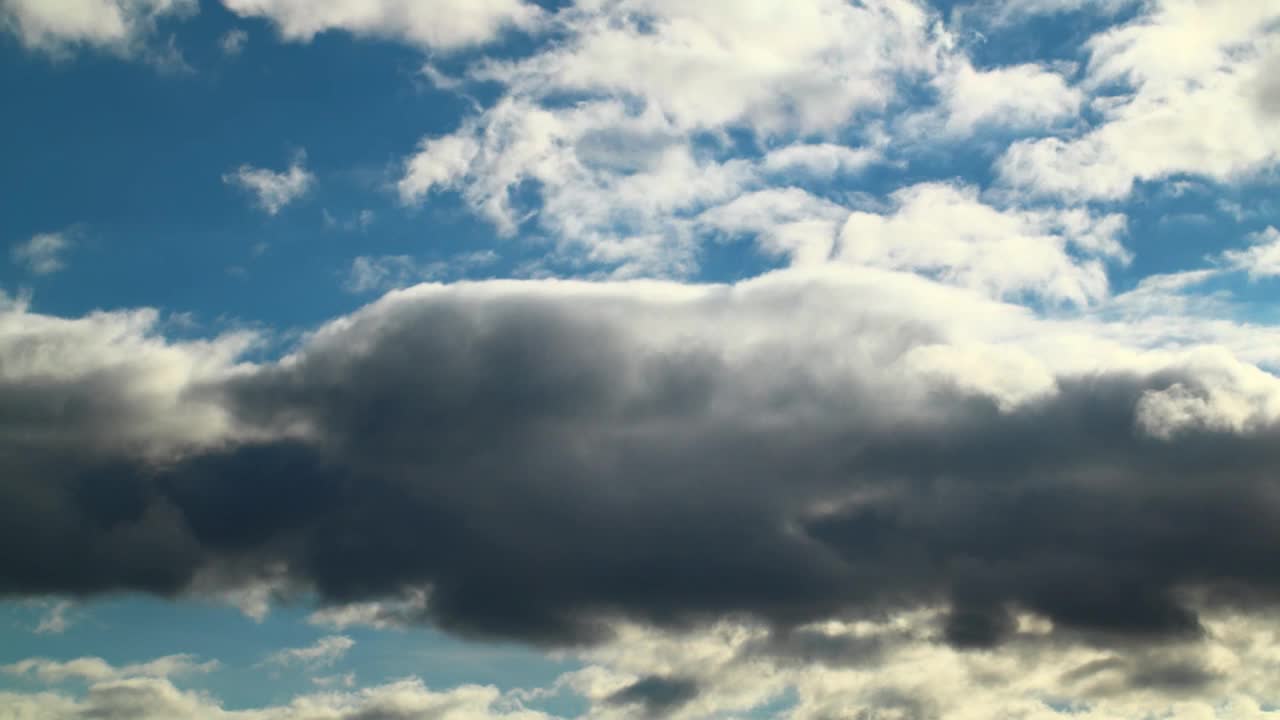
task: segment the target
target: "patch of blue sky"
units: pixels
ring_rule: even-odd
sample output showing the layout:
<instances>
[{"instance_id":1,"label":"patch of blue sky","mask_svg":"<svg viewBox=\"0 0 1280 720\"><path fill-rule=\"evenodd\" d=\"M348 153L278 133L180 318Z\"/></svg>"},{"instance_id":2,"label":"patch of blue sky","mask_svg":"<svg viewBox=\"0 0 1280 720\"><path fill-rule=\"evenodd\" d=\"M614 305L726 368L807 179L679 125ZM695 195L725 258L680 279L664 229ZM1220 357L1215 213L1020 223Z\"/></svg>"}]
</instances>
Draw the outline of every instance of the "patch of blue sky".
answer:
<instances>
[{"instance_id":1,"label":"patch of blue sky","mask_svg":"<svg viewBox=\"0 0 1280 720\"><path fill-rule=\"evenodd\" d=\"M449 132L471 101L418 80L420 53L396 44L363 42L338 33L319 35L311 45L278 42L261 23L235 23L214 3L193 20L173 26L194 73L177 77L103 54L83 53L64 63L25 53L10 36L0 40L0 92L25 100L8 108L0 120L0 150L8 170L0 174L0 197L6 198L3 242L11 246L38 233L80 228L64 273L33 279L9 262L0 267L0 287L34 287L37 310L75 315L97 307L163 306L207 320L221 316L282 325L314 323L352 306L352 300L332 291L339 283L332 277L358 255L404 252L405 245L430 255L447 255L452 246L475 250L493 239L490 228L459 213L439 212L425 238L421 218L403 212L393 186L401 157L425 134ZM222 180L241 163L280 171L301 151L306 152L305 167L317 177L312 191L270 216L254 206L252 197ZM238 57L223 57L215 41L227 28L248 26L249 40ZM325 221L326 214L347 225L366 211L373 214L364 232L338 232ZM256 282L267 271L270 282Z\"/></svg>"},{"instance_id":2,"label":"patch of blue sky","mask_svg":"<svg viewBox=\"0 0 1280 720\"><path fill-rule=\"evenodd\" d=\"M1052 12L1036 13L1006 13L998 2L972 2L968 0L936 0L931 4L952 24L952 29L976 68L985 69L1025 63L1051 64L1074 63L1082 67L1088 60L1086 44L1091 37L1116 25L1126 23L1139 16L1143 4L1139 2L1117 3L1105 8L1102 3L1084 2Z\"/></svg>"},{"instance_id":3,"label":"patch of blue sky","mask_svg":"<svg viewBox=\"0 0 1280 720\"><path fill-rule=\"evenodd\" d=\"M215 671L178 675L174 681L182 687L208 691L230 710L286 703L297 695L317 691L313 678L354 673L358 686L365 687L416 676L433 689L447 689L466 684L491 684L503 690L548 687L562 674L582 666L569 655L554 656L521 645L464 640L425 626L401 631L354 627L336 631L307 623L311 608L303 604L277 607L259 624L230 606L204 602L172 602L149 597L117 596L76 606L69 610L70 626L61 633L34 633L48 606L11 602L0 605L0 666L35 657L63 661L96 656L117 667L171 655L191 654L197 662L218 661ZM263 661L281 649L307 647L331 633L349 637L356 643L330 666L311 668L301 665L277 666ZM28 690L42 686L33 679L0 672L0 689ZM579 699L555 696L538 703L549 710L559 711L575 707ZM67 681L68 689L84 685L80 681Z\"/></svg>"}]
</instances>

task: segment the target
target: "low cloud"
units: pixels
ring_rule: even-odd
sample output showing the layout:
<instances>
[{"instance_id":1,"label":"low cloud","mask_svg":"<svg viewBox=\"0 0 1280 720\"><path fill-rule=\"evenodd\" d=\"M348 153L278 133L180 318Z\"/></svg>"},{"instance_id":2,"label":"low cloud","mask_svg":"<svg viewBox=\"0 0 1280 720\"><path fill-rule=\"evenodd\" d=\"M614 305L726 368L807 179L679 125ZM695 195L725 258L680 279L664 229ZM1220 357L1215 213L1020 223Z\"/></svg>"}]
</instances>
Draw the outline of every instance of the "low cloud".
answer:
<instances>
[{"instance_id":1,"label":"low cloud","mask_svg":"<svg viewBox=\"0 0 1280 720\"><path fill-rule=\"evenodd\" d=\"M238 364L238 338L173 344L149 336L146 316L106 314L65 321L20 311L0 316L0 357L6 358L0 436L7 461L0 494L0 591L7 594L222 593L263 584L314 594L328 607L400 602L412 588L428 591L422 611L390 614L468 634L555 645L601 642L619 618L672 628L743 615L784 631L812 622L942 605L941 636L962 647L991 647L1012 638L1020 611L1045 617L1057 636L1115 645L1200 635L1199 603L1271 607L1280 589L1270 554L1280 522L1267 480L1276 468L1280 381L1220 349L1170 351L1127 344L1161 326L1047 322L972 292L889 271L829 269L775 274L735 286L512 281L427 285L399 291L319 329L278 363ZM978 373L984 357L1008 337L1020 337L1018 372ZM350 622L392 620L374 610ZM14 364L42 347L38 365Z\"/></svg>"}]
</instances>

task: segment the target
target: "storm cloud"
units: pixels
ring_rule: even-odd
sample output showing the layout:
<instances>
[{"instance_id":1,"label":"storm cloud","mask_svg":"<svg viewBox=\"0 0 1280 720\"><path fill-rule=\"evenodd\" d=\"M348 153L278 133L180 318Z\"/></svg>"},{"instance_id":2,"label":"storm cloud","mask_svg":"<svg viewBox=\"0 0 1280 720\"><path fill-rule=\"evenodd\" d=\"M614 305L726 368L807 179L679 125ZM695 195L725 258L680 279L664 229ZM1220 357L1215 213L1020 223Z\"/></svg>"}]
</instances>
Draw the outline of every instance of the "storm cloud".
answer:
<instances>
[{"instance_id":1,"label":"storm cloud","mask_svg":"<svg viewBox=\"0 0 1280 720\"><path fill-rule=\"evenodd\" d=\"M1052 333L1081 332L1034 321L1019 309L890 272L782 273L734 286L510 282L428 285L396 293L319 329L278 362L237 363L243 338L188 344L164 341L148 325L108 315L63 322L11 308L0 340L7 376L0 391L0 592L11 596L139 591L171 596L248 587L267 578L331 605L392 599L426 588L427 601L412 619L461 633L557 646L602 640L617 619L678 628L735 616L775 627L782 655L831 655L794 630L808 623L935 606L950 608L937 636L958 647L989 647L1005 641L1019 612L1052 620L1055 634L1109 643L1196 637L1202 606L1270 606L1279 590L1280 500L1272 476L1280 461L1274 379L1224 352L1172 353L1091 340L1089 361L1076 364L1047 352L1021 362L1019 373L985 371L1003 352L995 336L1041 333L1023 346L1052 346ZM1199 682L1195 673L1171 668L1133 680L1153 686Z\"/></svg>"}]
</instances>

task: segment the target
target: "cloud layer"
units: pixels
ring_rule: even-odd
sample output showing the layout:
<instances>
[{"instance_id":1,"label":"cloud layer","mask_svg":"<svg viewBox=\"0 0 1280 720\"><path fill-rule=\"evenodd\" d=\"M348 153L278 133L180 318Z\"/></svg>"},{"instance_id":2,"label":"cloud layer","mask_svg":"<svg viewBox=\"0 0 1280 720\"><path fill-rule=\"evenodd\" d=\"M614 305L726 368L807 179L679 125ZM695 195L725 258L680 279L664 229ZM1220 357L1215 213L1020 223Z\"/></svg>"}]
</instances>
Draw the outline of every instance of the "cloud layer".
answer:
<instances>
[{"instance_id":1,"label":"cloud layer","mask_svg":"<svg viewBox=\"0 0 1280 720\"><path fill-rule=\"evenodd\" d=\"M1014 612L1036 612L1061 632L1107 642L1194 636L1200 603L1271 604L1279 580L1270 561L1279 510L1270 487L1280 395L1277 380L1223 350L1171 351L1111 341L1106 324L1039 322L1019 308L903 274L867 270L785 273L735 286L498 281L403 290L323 327L278 363L235 365L243 337L181 345L150 336L147 316L111 314L60 321L15 309L5 315L4 358L41 358L27 367L7 359L3 547L0 589L9 594L229 591L269 579L332 603L391 600L420 587L428 592L419 617L459 631L556 645L598 641L619 618L672 627L742 615L780 627L915 607L946 605L945 636L958 647L989 647L1008 637Z\"/></svg>"}]
</instances>

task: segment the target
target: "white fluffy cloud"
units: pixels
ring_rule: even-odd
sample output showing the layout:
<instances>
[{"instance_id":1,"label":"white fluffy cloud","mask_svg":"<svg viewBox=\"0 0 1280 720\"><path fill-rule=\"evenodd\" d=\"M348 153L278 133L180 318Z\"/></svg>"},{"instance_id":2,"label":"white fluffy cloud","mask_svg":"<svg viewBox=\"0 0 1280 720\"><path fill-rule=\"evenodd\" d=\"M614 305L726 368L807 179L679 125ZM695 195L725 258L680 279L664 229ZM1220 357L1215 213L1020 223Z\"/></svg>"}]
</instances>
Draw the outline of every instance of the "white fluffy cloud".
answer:
<instances>
[{"instance_id":1,"label":"white fluffy cloud","mask_svg":"<svg viewBox=\"0 0 1280 720\"><path fill-rule=\"evenodd\" d=\"M854 174L881 160L880 148L870 147L853 148L830 143L797 143L773 149L763 158L762 163L764 169L771 172L796 172L821 177L830 177L842 174Z\"/></svg>"},{"instance_id":2,"label":"white fluffy cloud","mask_svg":"<svg viewBox=\"0 0 1280 720\"><path fill-rule=\"evenodd\" d=\"M1100 95L1093 100L1093 109L1103 117L1098 127L1079 137L1032 140L1015 143L1000 161L999 170L1006 182L1034 193L1079 198L1116 199L1126 197L1137 181L1159 180L1177 174L1199 175L1220 182L1235 181L1275 165L1280 158L1280 128L1273 102L1276 94L1269 83L1280 51L1280 34L1276 30L1280 7L1270 2L1213 2L1205 0L1160 0L1130 23L1105 31L1089 40L1088 86L1096 90L1118 84L1133 90Z\"/></svg>"},{"instance_id":3,"label":"white fluffy cloud","mask_svg":"<svg viewBox=\"0 0 1280 720\"><path fill-rule=\"evenodd\" d=\"M911 0L879 0L859 5L838 0L681 3L664 0L590 0L556 14L562 39L523 59L477 62L466 75L470 80L499 81L507 90L500 100L451 134L425 139L416 154L408 159L398 188L405 202L418 202L433 191L458 191L472 208L509 236L530 220L554 240L557 260L625 275L687 275L697 268L697 214L748 192L782 184L795 175L815 182L855 173L880 159L878 146L835 143L830 139L864 112L878 113L896 98L898 83L905 77L925 74L935 67L941 46L934 17ZM775 148L763 159L725 157L707 144L723 143L726 128L745 128ZM537 208L519 202L520 188L537 188ZM566 95L583 97L570 106L556 100Z\"/></svg>"},{"instance_id":4,"label":"white fluffy cloud","mask_svg":"<svg viewBox=\"0 0 1280 720\"><path fill-rule=\"evenodd\" d=\"M1107 296L1107 278L1103 261L1124 261L1128 257L1118 238L1126 229L1123 215L1094 216L1083 210L1001 210L980 202L976 190L947 184L922 184L894 192L894 213L887 215L854 211L843 225L836 257L845 262L934 274L946 281L977 289L996 298L1032 293L1053 301L1083 304L1095 302Z\"/></svg>"},{"instance_id":5,"label":"white fluffy cloud","mask_svg":"<svg viewBox=\"0 0 1280 720\"><path fill-rule=\"evenodd\" d=\"M1246 272L1252 279L1280 276L1280 231L1273 227L1269 227L1250 236L1252 243L1248 248L1228 250L1223 253L1223 260L1232 268Z\"/></svg>"},{"instance_id":6,"label":"white fluffy cloud","mask_svg":"<svg viewBox=\"0 0 1280 720\"><path fill-rule=\"evenodd\" d=\"M1080 89L1070 86L1062 74L1036 64L1026 64L983 70L975 69L966 59L955 59L934 81L942 96L943 127L951 134L965 136L984 124L1022 129L1040 130L1054 126L1060 120L1076 118L1084 100L1084 94Z\"/></svg>"},{"instance_id":7,"label":"white fluffy cloud","mask_svg":"<svg viewBox=\"0 0 1280 720\"><path fill-rule=\"evenodd\" d=\"M533 29L543 20L543 13L535 4L521 0L222 0L227 9L243 17L260 17L272 21L286 39L308 41L317 34L332 30L339 30L361 35L397 39L427 48L450 50L495 40L503 30L510 28Z\"/></svg>"},{"instance_id":8,"label":"white fluffy cloud","mask_svg":"<svg viewBox=\"0 0 1280 720\"><path fill-rule=\"evenodd\" d=\"M797 3L774 0L679 2L671 0L592 0L580 3L565 21L570 40L527 60L492 65L483 75L504 81L520 94L539 95L571 91L635 98L665 114L680 128L710 128L738 122L768 132L829 130L846 124L858 109L881 107L895 96L894 82L902 73L926 71L935 61L932 21L924 9L909 0L875 0L861 4L830 0Z\"/></svg>"},{"instance_id":9,"label":"white fluffy cloud","mask_svg":"<svg viewBox=\"0 0 1280 720\"><path fill-rule=\"evenodd\" d=\"M170 16L180 16L198 11L197 0L1 0L0 5L0 25L14 33L26 48L56 54L62 54L78 46L86 46L128 54L135 52L147 35L153 31L158 20Z\"/></svg>"},{"instance_id":10,"label":"white fluffy cloud","mask_svg":"<svg viewBox=\"0 0 1280 720\"><path fill-rule=\"evenodd\" d=\"M315 176L305 168L305 153L299 152L287 169L280 171L254 167L246 164L223 176L224 183L237 186L252 194L260 208L270 215L275 215L286 206L306 195L315 183Z\"/></svg>"},{"instance_id":11,"label":"white fluffy cloud","mask_svg":"<svg viewBox=\"0 0 1280 720\"><path fill-rule=\"evenodd\" d=\"M0 386L55 390L42 401L35 399L10 405L9 422L0 427L0 437L21 436L29 440L57 442L69 428L93 428L91 446L129 447L151 456L167 456L188 446L220 441L231 431L230 419L214 399L196 397L193 388L235 372L235 360L257 340L253 334L236 332L211 340L171 343L161 335L160 313L152 309L94 313L72 320L30 312L25 302L0 297Z\"/></svg>"}]
</instances>

